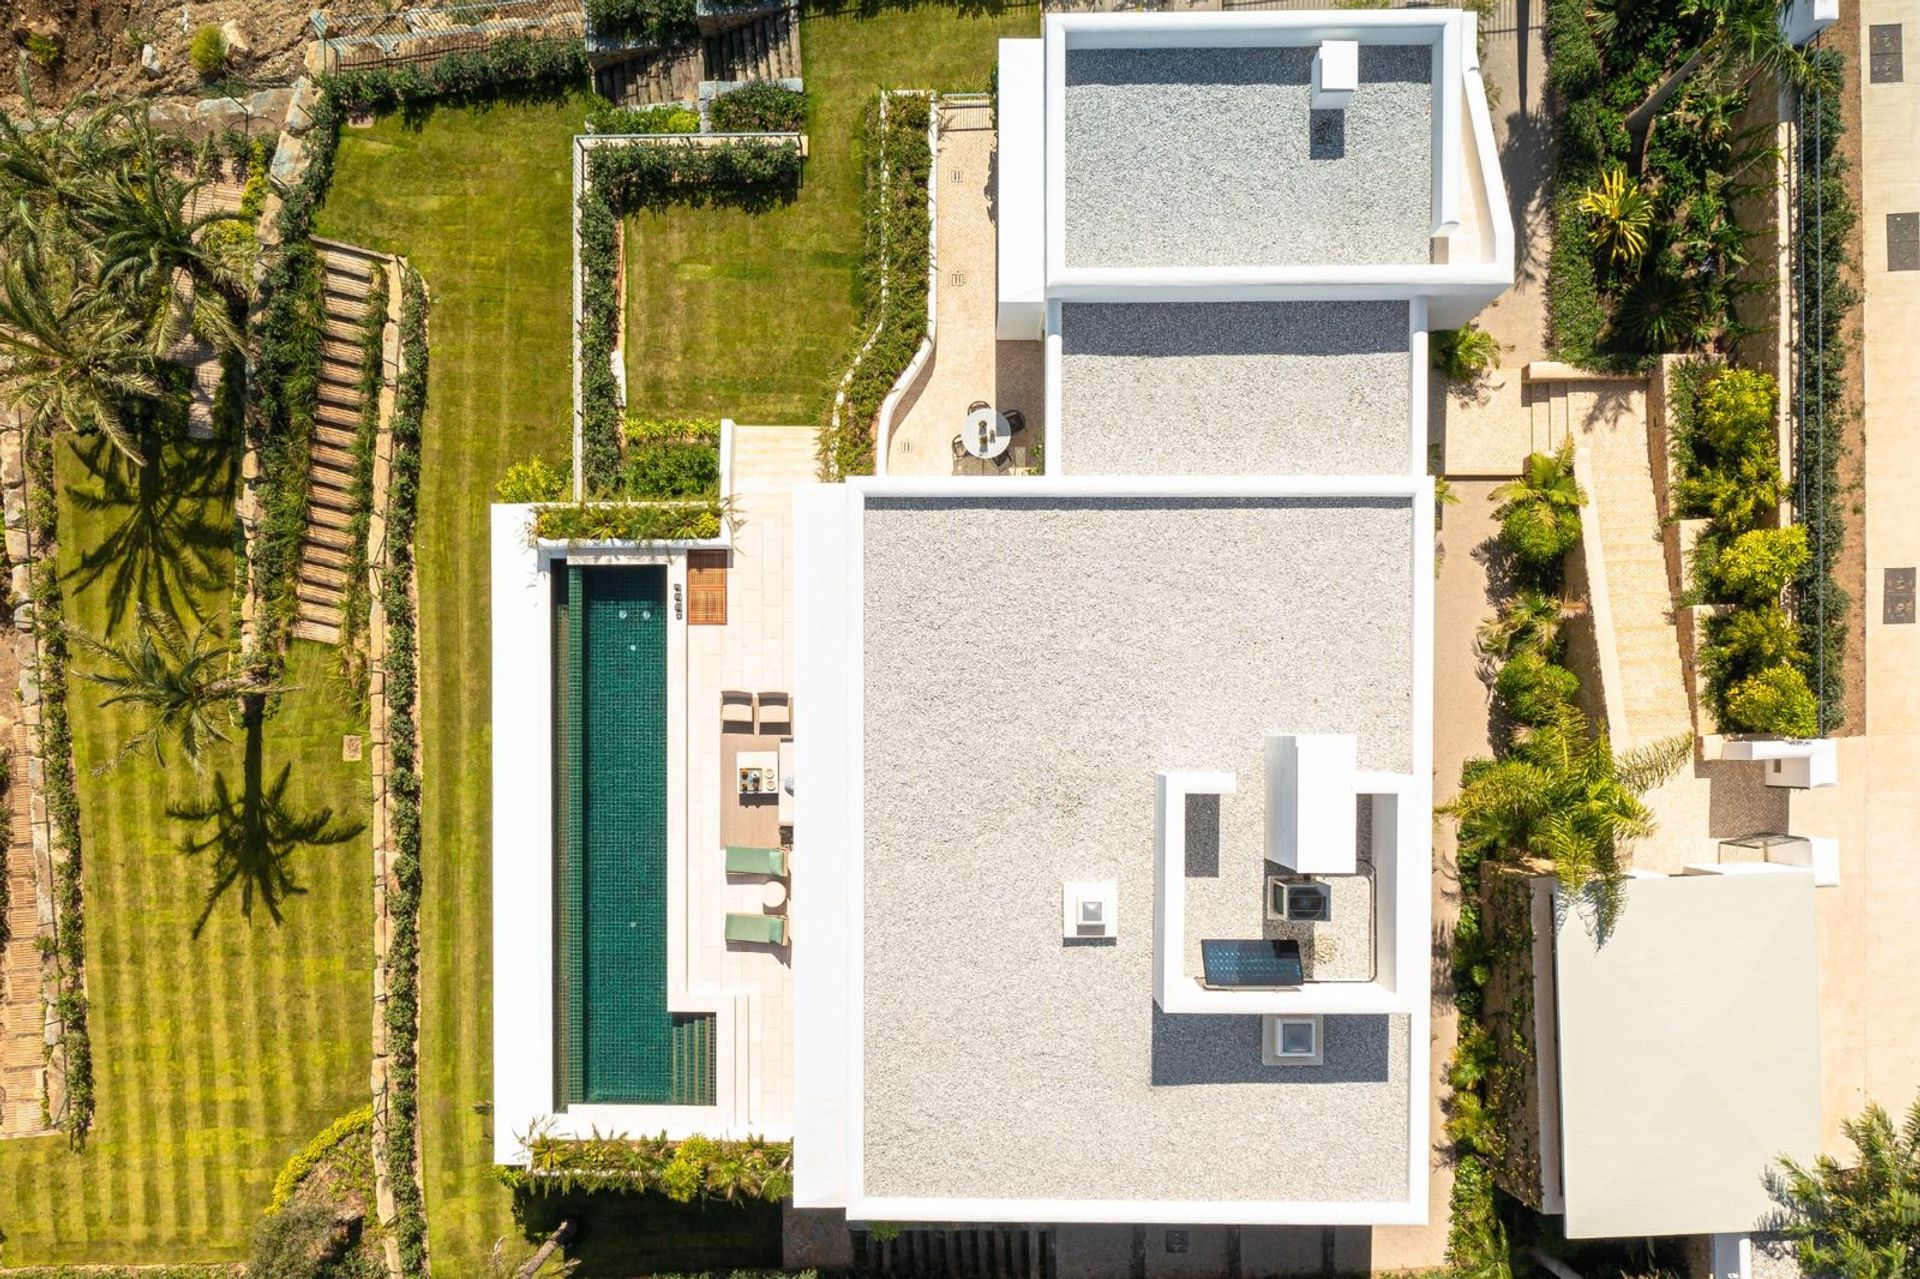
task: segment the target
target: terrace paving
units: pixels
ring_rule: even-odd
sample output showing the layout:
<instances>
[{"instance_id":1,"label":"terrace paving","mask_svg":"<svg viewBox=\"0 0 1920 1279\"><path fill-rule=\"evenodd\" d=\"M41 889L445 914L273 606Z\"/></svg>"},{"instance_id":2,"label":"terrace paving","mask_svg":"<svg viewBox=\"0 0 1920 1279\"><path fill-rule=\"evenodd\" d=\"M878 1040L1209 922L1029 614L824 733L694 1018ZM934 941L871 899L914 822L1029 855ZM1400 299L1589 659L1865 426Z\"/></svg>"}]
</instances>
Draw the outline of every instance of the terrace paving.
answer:
<instances>
[{"instance_id":1,"label":"terrace paving","mask_svg":"<svg viewBox=\"0 0 1920 1279\"><path fill-rule=\"evenodd\" d=\"M1022 412L1030 442L1043 430L1042 343L996 341L996 230L993 208L995 133L986 103L941 106L937 157L937 249L936 334L933 356L902 400L889 441L887 463L890 474L950 474L953 468L951 441L958 434L971 403L980 400Z\"/></svg>"}]
</instances>

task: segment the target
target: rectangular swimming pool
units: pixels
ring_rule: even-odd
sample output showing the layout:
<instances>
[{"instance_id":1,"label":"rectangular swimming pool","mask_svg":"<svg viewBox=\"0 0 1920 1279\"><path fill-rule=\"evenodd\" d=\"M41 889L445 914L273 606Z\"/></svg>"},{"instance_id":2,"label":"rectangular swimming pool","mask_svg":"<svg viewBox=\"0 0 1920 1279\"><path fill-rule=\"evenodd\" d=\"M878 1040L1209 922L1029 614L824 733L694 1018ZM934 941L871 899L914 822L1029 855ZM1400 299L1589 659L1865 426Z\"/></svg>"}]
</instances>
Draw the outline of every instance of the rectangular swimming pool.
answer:
<instances>
[{"instance_id":1,"label":"rectangular swimming pool","mask_svg":"<svg viewBox=\"0 0 1920 1279\"><path fill-rule=\"evenodd\" d=\"M568 566L554 571L556 953L557 1109L571 1104L710 1105L714 1103L713 1016L673 1014L667 1007L667 591L665 566Z\"/></svg>"}]
</instances>

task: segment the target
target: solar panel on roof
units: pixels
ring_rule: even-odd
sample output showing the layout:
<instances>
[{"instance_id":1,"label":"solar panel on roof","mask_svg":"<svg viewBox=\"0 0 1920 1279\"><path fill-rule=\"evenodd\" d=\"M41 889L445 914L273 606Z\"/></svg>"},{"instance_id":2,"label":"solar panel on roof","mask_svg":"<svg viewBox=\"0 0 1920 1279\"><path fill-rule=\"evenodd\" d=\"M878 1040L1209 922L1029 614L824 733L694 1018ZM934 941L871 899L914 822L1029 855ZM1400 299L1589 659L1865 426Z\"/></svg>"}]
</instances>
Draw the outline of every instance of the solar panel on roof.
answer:
<instances>
[{"instance_id":1,"label":"solar panel on roof","mask_svg":"<svg viewBox=\"0 0 1920 1279\"><path fill-rule=\"evenodd\" d=\"M1210 987L1265 988L1299 986L1305 981L1298 941L1288 939L1264 939L1260 940L1202 940L1203 983Z\"/></svg>"}]
</instances>

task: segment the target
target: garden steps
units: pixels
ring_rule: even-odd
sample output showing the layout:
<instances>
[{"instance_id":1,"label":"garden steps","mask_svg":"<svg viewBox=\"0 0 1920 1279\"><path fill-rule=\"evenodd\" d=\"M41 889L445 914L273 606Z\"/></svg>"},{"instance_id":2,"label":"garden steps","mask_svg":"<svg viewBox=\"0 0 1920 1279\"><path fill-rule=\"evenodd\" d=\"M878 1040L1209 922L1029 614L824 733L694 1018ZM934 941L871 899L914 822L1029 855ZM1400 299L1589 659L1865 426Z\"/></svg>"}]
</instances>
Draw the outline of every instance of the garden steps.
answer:
<instances>
[{"instance_id":1,"label":"garden steps","mask_svg":"<svg viewBox=\"0 0 1920 1279\"><path fill-rule=\"evenodd\" d=\"M1656 497L1651 439L1646 421L1644 384L1584 380L1552 383L1548 403L1587 454L1590 465L1582 480L1596 509L1625 725L1610 725L1617 746L1624 747L1692 734L1692 720L1681 654L1676 604L1669 574L1662 519Z\"/></svg>"},{"instance_id":2,"label":"garden steps","mask_svg":"<svg viewBox=\"0 0 1920 1279\"><path fill-rule=\"evenodd\" d=\"M594 86L597 93L619 106L636 108L675 102L690 102L697 99L703 61L701 46L696 43L687 43L594 70Z\"/></svg>"},{"instance_id":3,"label":"garden steps","mask_svg":"<svg viewBox=\"0 0 1920 1279\"><path fill-rule=\"evenodd\" d=\"M322 355L314 431L309 447L307 527L302 543L296 588L297 612L293 635L326 643L338 643L345 614L348 577L346 572L353 515L354 449L366 400L361 387L365 379L364 328L374 271L389 272L389 298L396 296L390 257L333 242L316 242L325 271Z\"/></svg>"},{"instance_id":4,"label":"garden steps","mask_svg":"<svg viewBox=\"0 0 1920 1279\"><path fill-rule=\"evenodd\" d=\"M778 80L800 78L802 73L798 24L791 9L783 9L725 34L709 38L704 43L704 79L714 81Z\"/></svg>"}]
</instances>

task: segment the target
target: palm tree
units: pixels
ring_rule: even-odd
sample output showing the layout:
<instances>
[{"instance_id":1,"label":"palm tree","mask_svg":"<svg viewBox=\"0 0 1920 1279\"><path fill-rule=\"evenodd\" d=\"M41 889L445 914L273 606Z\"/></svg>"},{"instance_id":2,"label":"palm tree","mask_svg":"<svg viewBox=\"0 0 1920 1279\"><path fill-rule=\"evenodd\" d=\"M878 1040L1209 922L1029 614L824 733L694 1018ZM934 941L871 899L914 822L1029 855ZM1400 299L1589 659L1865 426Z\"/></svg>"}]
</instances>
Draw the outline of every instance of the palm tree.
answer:
<instances>
[{"instance_id":1,"label":"palm tree","mask_svg":"<svg viewBox=\"0 0 1920 1279\"><path fill-rule=\"evenodd\" d=\"M1781 1207L1779 1226L1796 1245L1801 1272L1811 1276L1843 1276L1847 1279L1899 1279L1920 1262L1920 1101L1914 1101L1898 1131L1882 1106L1871 1102L1859 1117L1843 1121L1843 1131L1856 1153L1849 1168L1823 1153L1810 1168L1783 1157L1780 1170L1768 1173L1768 1190Z\"/></svg>"},{"instance_id":2,"label":"palm tree","mask_svg":"<svg viewBox=\"0 0 1920 1279\"><path fill-rule=\"evenodd\" d=\"M1495 488L1491 498L1501 503L1494 514L1502 521L1502 541L1525 563L1536 568L1557 562L1577 541L1581 532L1580 509L1587 500L1573 473L1573 444L1570 436L1554 454L1534 453L1527 458L1521 477Z\"/></svg>"},{"instance_id":3,"label":"palm tree","mask_svg":"<svg viewBox=\"0 0 1920 1279\"><path fill-rule=\"evenodd\" d=\"M1491 848L1497 855L1548 860L1565 893L1592 901L1601 936L1610 932L1622 906L1626 845L1654 832L1653 818L1640 797L1672 776L1692 753L1691 739L1682 737L1615 754L1605 733L1592 734L1585 716L1575 707L1565 704L1551 720L1537 728L1520 730L1514 749L1501 759L1468 765L1460 794L1440 810L1456 818L1461 842Z\"/></svg>"},{"instance_id":4,"label":"palm tree","mask_svg":"<svg viewBox=\"0 0 1920 1279\"><path fill-rule=\"evenodd\" d=\"M151 749L156 761L164 765L166 743L174 744L197 773L205 770L205 753L212 743L229 740L219 710L243 698L256 704L268 695L292 690L292 686L275 683L235 664L239 649L216 635L209 623L202 623L190 637L174 618L158 613L141 603L134 639L115 641L69 627L67 635L80 648L104 663L104 669L79 672L82 678L114 691L101 705L128 704L145 712L146 724L103 768L111 767L139 749Z\"/></svg>"},{"instance_id":5,"label":"palm tree","mask_svg":"<svg viewBox=\"0 0 1920 1279\"><path fill-rule=\"evenodd\" d=\"M165 394L153 361L138 340L141 323L105 293L48 265L34 246L24 246L0 269L0 396L35 423L51 429L100 430L133 462L145 462L128 410L136 400L159 400Z\"/></svg>"},{"instance_id":6,"label":"palm tree","mask_svg":"<svg viewBox=\"0 0 1920 1279\"><path fill-rule=\"evenodd\" d=\"M237 348L242 338L232 313L232 302L244 287L250 263L243 242L206 231L242 220L237 213L215 211L192 218L186 213L193 196L206 183L182 181L163 165L121 170L103 183L88 214L97 229L102 284L122 290L148 318L149 349L157 356L164 353L190 327L222 349Z\"/></svg>"},{"instance_id":7,"label":"palm tree","mask_svg":"<svg viewBox=\"0 0 1920 1279\"><path fill-rule=\"evenodd\" d=\"M1536 651L1544 655L1556 647L1563 624L1575 609L1575 601L1529 586L1518 591L1504 603L1497 614L1484 622L1477 632L1475 646L1480 656L1491 659L1503 659L1522 649Z\"/></svg>"},{"instance_id":8,"label":"palm tree","mask_svg":"<svg viewBox=\"0 0 1920 1279\"><path fill-rule=\"evenodd\" d=\"M1605 250L1612 262L1629 265L1639 260L1646 250L1654 203L1638 181L1628 177L1623 167L1614 164L1605 171L1598 186L1589 188L1579 197L1578 208L1589 218L1590 235L1596 247Z\"/></svg>"}]
</instances>

